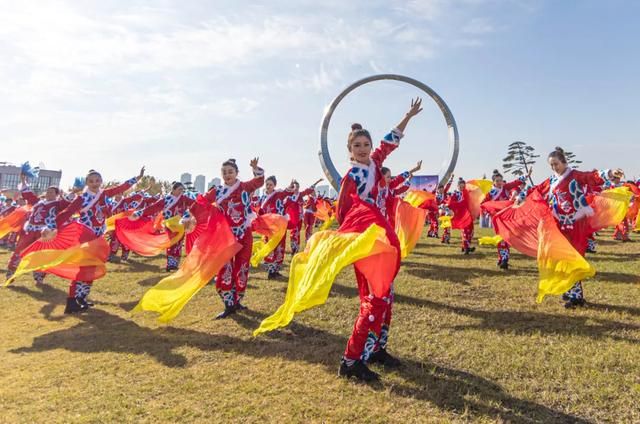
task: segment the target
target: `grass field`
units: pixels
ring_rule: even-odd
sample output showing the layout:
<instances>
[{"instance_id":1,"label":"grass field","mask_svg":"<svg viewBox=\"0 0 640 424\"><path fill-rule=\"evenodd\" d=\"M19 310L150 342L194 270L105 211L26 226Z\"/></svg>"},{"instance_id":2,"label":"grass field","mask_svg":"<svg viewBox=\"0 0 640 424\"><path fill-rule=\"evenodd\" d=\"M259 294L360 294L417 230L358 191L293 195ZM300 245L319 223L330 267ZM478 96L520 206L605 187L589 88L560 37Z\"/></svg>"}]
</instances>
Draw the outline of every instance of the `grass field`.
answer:
<instances>
[{"instance_id":1,"label":"grass field","mask_svg":"<svg viewBox=\"0 0 640 424\"><path fill-rule=\"evenodd\" d=\"M144 292L163 277L164 258L145 259L134 257L130 264L109 264L109 275L95 283L92 295L97 307L79 316L63 316L67 282L50 276L42 289L25 276L1 292L0 423L27 422L403 422L640 422L640 242L624 244L611 241L609 232L601 234L598 254L589 256L599 273L585 285L588 308L566 311L558 298L547 298L541 306L535 303L537 273L534 261L514 253L508 273L496 268L494 248L481 248L468 258L459 254L457 233L449 247L424 238L404 264L396 281L396 298L389 350L404 361L403 369L383 373L382 383L370 386L336 378L337 367L359 307L352 269L345 270L337 280L327 304L298 315L290 327L253 340L251 331L281 304L287 283L267 280L264 271L253 272L245 302L251 309L221 322L212 319L223 307L212 286L205 287L170 326L158 325L151 314L131 316L129 312ZM0 250L0 264L6 264L10 253Z\"/></svg>"}]
</instances>

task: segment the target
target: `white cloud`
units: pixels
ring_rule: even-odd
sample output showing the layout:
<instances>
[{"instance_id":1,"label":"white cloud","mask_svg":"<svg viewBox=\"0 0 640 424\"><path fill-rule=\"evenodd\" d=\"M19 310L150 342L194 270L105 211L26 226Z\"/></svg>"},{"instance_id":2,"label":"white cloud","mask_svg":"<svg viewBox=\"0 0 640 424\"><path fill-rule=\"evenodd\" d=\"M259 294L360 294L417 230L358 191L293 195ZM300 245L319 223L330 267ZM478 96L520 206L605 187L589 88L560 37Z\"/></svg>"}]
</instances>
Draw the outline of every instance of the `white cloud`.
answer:
<instances>
[{"instance_id":1,"label":"white cloud","mask_svg":"<svg viewBox=\"0 0 640 424\"><path fill-rule=\"evenodd\" d=\"M462 30L464 33L477 35L480 34L485 34L495 32L494 26L490 23L488 19L484 18L476 18L471 19L471 20Z\"/></svg>"},{"instance_id":2,"label":"white cloud","mask_svg":"<svg viewBox=\"0 0 640 424\"><path fill-rule=\"evenodd\" d=\"M61 167L71 166L64 156L80 146L88 152L97 152L166 140L205 138L203 132L233 124L248 115L257 116L269 111L273 96L319 94L323 98L366 72L401 71L405 66L436 57L443 48L479 46L491 31L492 25L481 17L478 3L471 0L456 2L438 0L341 2L333 0L322 3L290 0L262 6L244 5L222 0L213 7L207 2L162 1L162 8L155 2L46 1L5 2L0 8L0 77L4 83L0 87L0 141L21 142L8 153L18 156L27 155L35 149L50 151L45 157L59 158Z\"/></svg>"}]
</instances>

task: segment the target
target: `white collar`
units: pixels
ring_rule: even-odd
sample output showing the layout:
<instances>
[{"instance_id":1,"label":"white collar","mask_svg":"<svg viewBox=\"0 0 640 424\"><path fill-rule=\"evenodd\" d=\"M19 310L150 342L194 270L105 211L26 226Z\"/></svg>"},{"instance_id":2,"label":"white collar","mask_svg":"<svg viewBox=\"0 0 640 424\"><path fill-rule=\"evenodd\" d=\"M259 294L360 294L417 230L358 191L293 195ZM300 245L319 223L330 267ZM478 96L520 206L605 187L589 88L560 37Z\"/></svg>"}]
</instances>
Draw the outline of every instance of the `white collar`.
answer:
<instances>
[{"instance_id":1,"label":"white collar","mask_svg":"<svg viewBox=\"0 0 640 424\"><path fill-rule=\"evenodd\" d=\"M216 201L219 203L223 201L231 195L239 186L241 182L239 179L231 186L225 185L221 186L224 187L222 193L218 193Z\"/></svg>"},{"instance_id":2,"label":"white collar","mask_svg":"<svg viewBox=\"0 0 640 424\"><path fill-rule=\"evenodd\" d=\"M375 177L376 165L374 161L371 159L369 165L362 164L351 160L351 165L356 168L364 170L364 169L368 169L367 179L364 191L360 196L361 199L366 199L369 195L372 189L375 182Z\"/></svg>"},{"instance_id":3,"label":"white collar","mask_svg":"<svg viewBox=\"0 0 640 424\"><path fill-rule=\"evenodd\" d=\"M274 190L273 192L269 194L265 194L264 200L262 201L261 206L262 207L264 207L266 204L273 196L274 195L282 191L280 190Z\"/></svg>"},{"instance_id":4,"label":"white collar","mask_svg":"<svg viewBox=\"0 0 640 424\"><path fill-rule=\"evenodd\" d=\"M559 175L555 175L555 181L553 181L550 185L550 192L552 192L563 180L569 176L569 175L573 170L573 168L567 167L563 173L563 174Z\"/></svg>"},{"instance_id":5,"label":"white collar","mask_svg":"<svg viewBox=\"0 0 640 424\"><path fill-rule=\"evenodd\" d=\"M93 196L94 196L91 200L88 205L80 210L81 213L85 213L92 208L101 197L103 190L99 190L98 193L94 193L89 190L86 186L84 192L82 193L89 194Z\"/></svg>"}]
</instances>

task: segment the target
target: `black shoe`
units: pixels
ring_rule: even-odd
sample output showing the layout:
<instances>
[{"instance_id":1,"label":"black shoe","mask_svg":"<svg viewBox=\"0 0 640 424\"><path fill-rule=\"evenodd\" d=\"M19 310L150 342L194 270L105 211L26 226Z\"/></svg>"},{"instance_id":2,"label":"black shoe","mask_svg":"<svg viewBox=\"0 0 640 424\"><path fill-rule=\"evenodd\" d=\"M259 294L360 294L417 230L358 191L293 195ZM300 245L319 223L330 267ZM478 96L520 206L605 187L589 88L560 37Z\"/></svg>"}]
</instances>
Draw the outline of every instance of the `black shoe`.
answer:
<instances>
[{"instance_id":1,"label":"black shoe","mask_svg":"<svg viewBox=\"0 0 640 424\"><path fill-rule=\"evenodd\" d=\"M377 363L389 368L399 368L402 364L400 360L394 357L387 352L386 349L380 349L376 352L372 353L368 361L369 364Z\"/></svg>"},{"instance_id":2,"label":"black shoe","mask_svg":"<svg viewBox=\"0 0 640 424\"><path fill-rule=\"evenodd\" d=\"M84 302L88 308L91 308L95 306L94 302L85 299Z\"/></svg>"},{"instance_id":3,"label":"black shoe","mask_svg":"<svg viewBox=\"0 0 640 424\"><path fill-rule=\"evenodd\" d=\"M170 272L177 271L178 269L178 267L174 267L173 266L169 267L166 267L166 272Z\"/></svg>"},{"instance_id":4,"label":"black shoe","mask_svg":"<svg viewBox=\"0 0 640 424\"><path fill-rule=\"evenodd\" d=\"M120 258L114 255L110 255L108 259L108 262L112 263L116 263L116 264L121 262Z\"/></svg>"},{"instance_id":5,"label":"black shoe","mask_svg":"<svg viewBox=\"0 0 640 424\"><path fill-rule=\"evenodd\" d=\"M562 296L562 300L566 302L568 302L570 300L570 296L568 294L564 293Z\"/></svg>"},{"instance_id":6,"label":"black shoe","mask_svg":"<svg viewBox=\"0 0 640 424\"><path fill-rule=\"evenodd\" d=\"M471 249L467 248L468 249L463 249L464 256L465 255L469 255L471 251Z\"/></svg>"},{"instance_id":7,"label":"black shoe","mask_svg":"<svg viewBox=\"0 0 640 424\"><path fill-rule=\"evenodd\" d=\"M470 247L468 250L471 252L475 252L476 248L477 247Z\"/></svg>"},{"instance_id":8,"label":"black shoe","mask_svg":"<svg viewBox=\"0 0 640 424\"><path fill-rule=\"evenodd\" d=\"M370 370L361 360L357 360L351 366L347 366L345 362L341 361L340 367L338 373L338 377L344 377L348 378L353 377L361 381L369 382L374 381L379 381L380 377L378 374Z\"/></svg>"},{"instance_id":9,"label":"black shoe","mask_svg":"<svg viewBox=\"0 0 640 424\"><path fill-rule=\"evenodd\" d=\"M591 249L587 249L586 252L587 253L593 254L597 253L596 250Z\"/></svg>"},{"instance_id":10,"label":"black shoe","mask_svg":"<svg viewBox=\"0 0 640 424\"><path fill-rule=\"evenodd\" d=\"M586 305L586 302L583 297L579 299L570 299L565 303L564 307L568 309L573 309L577 307L582 307Z\"/></svg>"},{"instance_id":11,"label":"black shoe","mask_svg":"<svg viewBox=\"0 0 640 424\"><path fill-rule=\"evenodd\" d=\"M225 309L215 317L216 320L228 318L231 315L236 313L236 307L235 305L233 306L229 306L225 307Z\"/></svg>"},{"instance_id":12,"label":"black shoe","mask_svg":"<svg viewBox=\"0 0 640 424\"><path fill-rule=\"evenodd\" d=\"M248 310L248 307L239 302L235 304L235 310L238 311Z\"/></svg>"},{"instance_id":13,"label":"black shoe","mask_svg":"<svg viewBox=\"0 0 640 424\"><path fill-rule=\"evenodd\" d=\"M501 269L508 270L509 266L508 261L506 260L502 260L504 261L500 261L499 264L498 264Z\"/></svg>"},{"instance_id":14,"label":"black shoe","mask_svg":"<svg viewBox=\"0 0 640 424\"><path fill-rule=\"evenodd\" d=\"M282 274L279 272L271 272L269 273L268 274L268 280L280 280L284 278Z\"/></svg>"},{"instance_id":15,"label":"black shoe","mask_svg":"<svg viewBox=\"0 0 640 424\"><path fill-rule=\"evenodd\" d=\"M79 299L75 298L67 298L67 302L65 310L64 309L64 314L69 314L80 313L85 312L88 308L89 307L85 304L87 303L79 302Z\"/></svg>"}]
</instances>

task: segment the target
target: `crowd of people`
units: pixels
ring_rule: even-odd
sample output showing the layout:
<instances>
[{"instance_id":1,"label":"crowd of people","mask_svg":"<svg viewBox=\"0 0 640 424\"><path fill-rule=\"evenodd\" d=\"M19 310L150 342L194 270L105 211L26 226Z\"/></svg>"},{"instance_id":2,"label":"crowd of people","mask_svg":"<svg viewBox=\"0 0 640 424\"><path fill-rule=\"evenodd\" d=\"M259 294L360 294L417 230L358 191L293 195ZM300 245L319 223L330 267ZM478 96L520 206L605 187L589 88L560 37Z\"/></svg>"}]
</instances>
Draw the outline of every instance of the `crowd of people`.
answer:
<instances>
[{"instance_id":1,"label":"crowd of people","mask_svg":"<svg viewBox=\"0 0 640 424\"><path fill-rule=\"evenodd\" d=\"M279 190L276 176L266 177L257 157L250 161L251 179L240 179L240 166L232 158L221 164L222 184L196 196L177 181L168 193L153 195L134 188L146 170L119 185L103 188L103 175L92 169L67 194L52 186L39 196L29 188L35 172L25 163L18 193L4 198L0 210L0 245L13 251L7 265L7 282L31 272L36 284L43 284L48 273L70 280L65 314L86 313L93 305L88 296L94 283L107 273L106 262L126 262L132 252L145 257L165 253L167 277L141 299L139 309L160 312L166 321L176 316L198 289L213 280L224 309L215 317L222 320L247 308L244 299L252 265L264 266L269 280L281 280L288 238L291 261L288 291L284 306L264 322L256 334L286 325L301 310L323 303L338 270L353 264L360 298L360 309L339 366L339 375L369 381L380 377L367 366L373 363L396 368L401 362L387 351L393 304L393 285L402 260L410 252L426 225L427 236L449 245L453 229L461 230L460 254L471 255L475 251L474 224L482 214L491 216L496 236L489 239L497 248L497 266L508 272L511 246L538 259L541 276L538 301L547 294L561 295L568 309L585 305L582 281L595 273L583 256L596 252L595 235L604 227L615 227L614 239L627 242L636 226L640 199L640 181L625 181L622 170L579 171L570 167L562 148L557 148L546 157L553 175L534 186L529 174L508 182L496 169L490 180L447 179L432 192L411 189L411 176L421 168L421 161L413 169L394 175L383 163L398 147L410 121L422 112L422 100L412 100L409 110L376 147L369 132L359 124L353 124L345 145L351 157L351 168L343 175L337 200L316 193L317 182L304 190L296 180ZM576 272L566 272L568 261ZM302 234L307 246L301 249Z\"/></svg>"}]
</instances>

